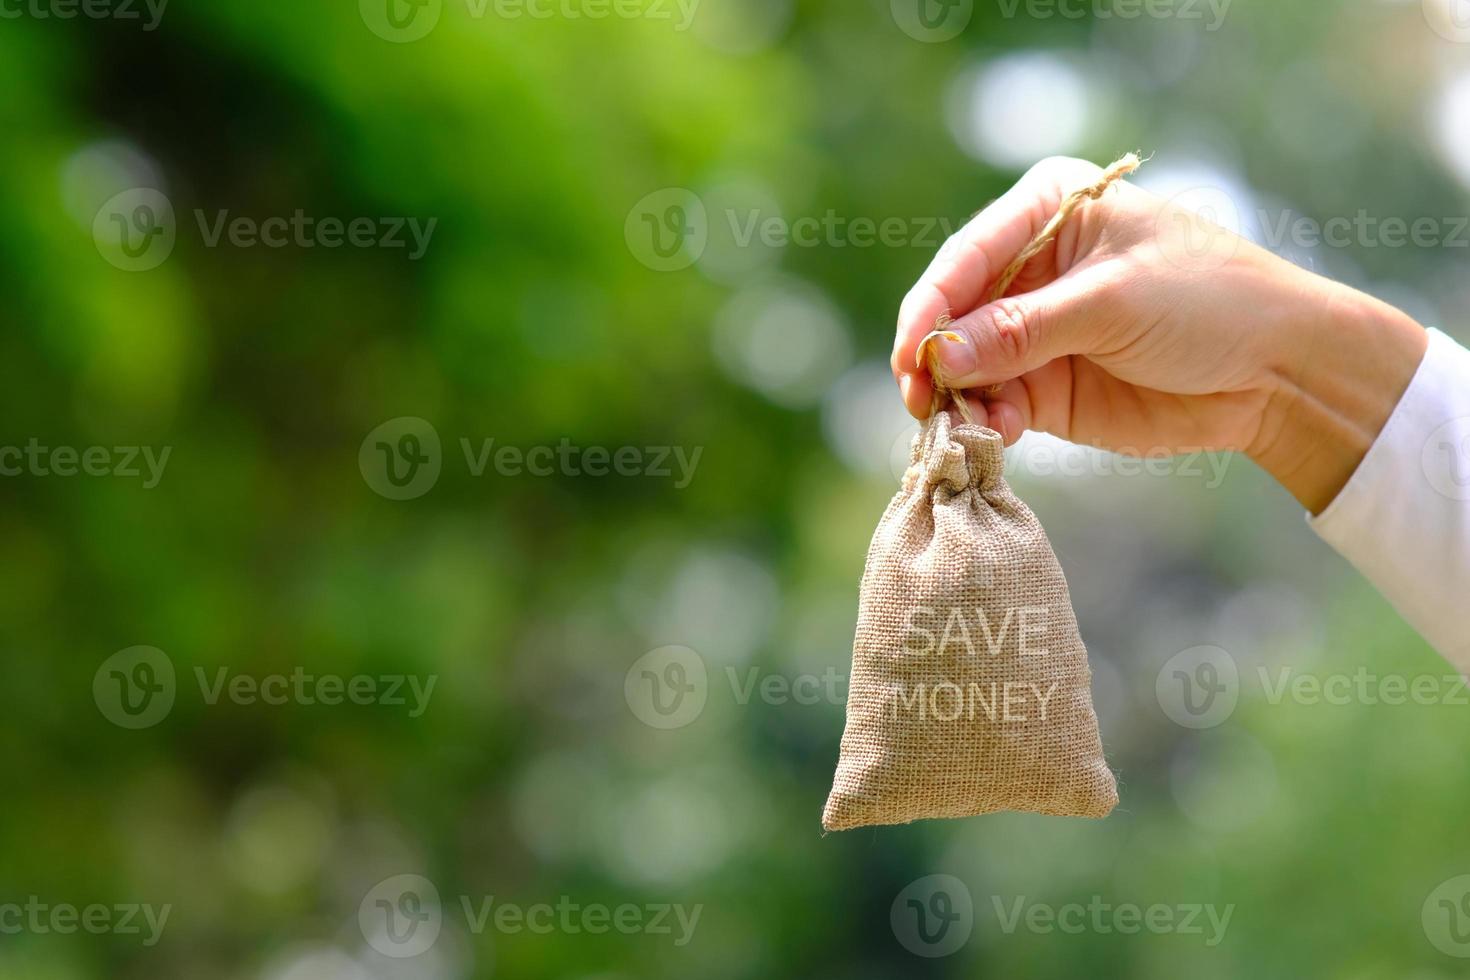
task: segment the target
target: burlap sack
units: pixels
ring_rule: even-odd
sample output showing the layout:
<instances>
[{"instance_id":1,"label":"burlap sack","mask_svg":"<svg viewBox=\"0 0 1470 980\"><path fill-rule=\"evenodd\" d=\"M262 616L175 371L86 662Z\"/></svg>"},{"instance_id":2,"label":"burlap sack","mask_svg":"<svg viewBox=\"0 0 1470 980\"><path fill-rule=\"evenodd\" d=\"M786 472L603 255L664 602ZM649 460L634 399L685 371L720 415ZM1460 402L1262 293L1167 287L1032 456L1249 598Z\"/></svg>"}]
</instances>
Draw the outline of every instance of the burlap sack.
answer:
<instances>
[{"instance_id":1,"label":"burlap sack","mask_svg":"<svg viewBox=\"0 0 1470 980\"><path fill-rule=\"evenodd\" d=\"M948 412L938 412L915 439L912 465L877 528L863 574L845 729L834 784L822 817L826 831L1009 810L1103 818L1117 803L1116 781L1105 763L1090 694L1090 671L1063 574L1040 523L1003 480L1002 436L976 425L953 425Z\"/></svg>"},{"instance_id":2,"label":"burlap sack","mask_svg":"<svg viewBox=\"0 0 1470 980\"><path fill-rule=\"evenodd\" d=\"M1116 781L1104 760L1090 693L1091 673L1062 570L1041 525L1003 480L1003 439L980 424L954 425L944 406L949 399L967 421L972 415L964 400L947 388L929 341L937 336L962 343L944 316L918 349L921 364L926 353L934 389L934 410L913 444L912 465L874 533L863 575L845 728L834 783L822 816L826 831L1007 811L1104 818L1117 803ZM990 298L1002 297L1027 261L1042 251L1073 212L1140 165L1131 153L1100 172L1097 182L1064 198L1055 216L998 277Z\"/></svg>"}]
</instances>

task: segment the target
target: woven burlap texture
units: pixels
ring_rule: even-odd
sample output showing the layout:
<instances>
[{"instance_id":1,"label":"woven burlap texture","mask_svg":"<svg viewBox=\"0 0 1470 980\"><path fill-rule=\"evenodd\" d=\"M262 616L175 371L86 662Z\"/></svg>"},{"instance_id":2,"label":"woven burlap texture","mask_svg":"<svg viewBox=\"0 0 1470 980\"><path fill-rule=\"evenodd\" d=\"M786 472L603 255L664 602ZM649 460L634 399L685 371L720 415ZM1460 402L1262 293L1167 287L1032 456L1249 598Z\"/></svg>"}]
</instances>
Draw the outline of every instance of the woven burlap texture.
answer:
<instances>
[{"instance_id":1,"label":"woven burlap texture","mask_svg":"<svg viewBox=\"0 0 1470 980\"><path fill-rule=\"evenodd\" d=\"M914 442L911 467L875 531L862 580L846 721L835 780L821 820L826 831L1009 811L1101 818L1117 804L1116 780L1105 762L1090 693L1090 670L1062 570L1040 523L1005 483L1002 436L978 425L954 425L949 413L941 410L926 422Z\"/></svg>"}]
</instances>

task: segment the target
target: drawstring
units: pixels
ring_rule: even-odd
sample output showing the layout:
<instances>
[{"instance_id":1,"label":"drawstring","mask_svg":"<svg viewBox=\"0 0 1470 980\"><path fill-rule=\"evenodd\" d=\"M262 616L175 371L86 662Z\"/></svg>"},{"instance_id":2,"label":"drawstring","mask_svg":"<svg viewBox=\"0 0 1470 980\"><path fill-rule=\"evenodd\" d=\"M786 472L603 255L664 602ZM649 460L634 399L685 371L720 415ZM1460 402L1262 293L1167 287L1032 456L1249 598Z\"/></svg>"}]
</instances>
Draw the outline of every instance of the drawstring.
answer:
<instances>
[{"instance_id":1,"label":"drawstring","mask_svg":"<svg viewBox=\"0 0 1470 980\"><path fill-rule=\"evenodd\" d=\"M1027 263L1053 241L1066 221L1088 200L1097 200L1115 182L1136 170L1142 162L1136 153L1128 153L1107 167L1093 184L1073 192L1063 199L1056 213L1047 224L1005 268L992 288L987 304L1001 299ZM944 379L934 341L941 338L949 342L963 344L967 343L964 337L947 328L955 321L947 310L937 318L934 329L921 340L916 352L916 366L927 365L933 388L930 416L944 407L946 399L951 400L966 423L975 424L975 418L961 392L951 389ZM1003 385L993 385L986 389L991 394L1000 391Z\"/></svg>"}]
</instances>

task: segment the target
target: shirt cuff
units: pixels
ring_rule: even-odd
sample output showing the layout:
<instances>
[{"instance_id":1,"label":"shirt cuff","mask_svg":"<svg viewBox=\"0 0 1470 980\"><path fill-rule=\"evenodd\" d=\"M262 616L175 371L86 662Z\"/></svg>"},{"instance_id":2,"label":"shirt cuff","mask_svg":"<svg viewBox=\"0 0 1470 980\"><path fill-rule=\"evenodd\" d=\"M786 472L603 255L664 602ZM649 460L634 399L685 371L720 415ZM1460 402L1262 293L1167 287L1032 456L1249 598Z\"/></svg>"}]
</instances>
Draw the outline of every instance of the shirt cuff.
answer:
<instances>
[{"instance_id":1,"label":"shirt cuff","mask_svg":"<svg viewBox=\"0 0 1470 980\"><path fill-rule=\"evenodd\" d=\"M1470 352L1438 330L1429 330L1428 349L1412 381L1361 464L1328 509L1308 522L1319 536L1352 563L1432 646L1463 672L1470 672Z\"/></svg>"}]
</instances>

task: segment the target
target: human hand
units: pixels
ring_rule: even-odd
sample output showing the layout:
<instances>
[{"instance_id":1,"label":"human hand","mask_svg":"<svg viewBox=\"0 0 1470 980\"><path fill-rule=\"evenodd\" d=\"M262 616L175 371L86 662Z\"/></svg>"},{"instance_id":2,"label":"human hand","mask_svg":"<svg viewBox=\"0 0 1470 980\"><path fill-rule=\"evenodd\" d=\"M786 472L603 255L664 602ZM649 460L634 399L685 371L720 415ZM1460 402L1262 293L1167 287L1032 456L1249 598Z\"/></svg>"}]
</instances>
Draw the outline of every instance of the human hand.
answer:
<instances>
[{"instance_id":1,"label":"human hand","mask_svg":"<svg viewBox=\"0 0 1470 980\"><path fill-rule=\"evenodd\" d=\"M917 418L929 415L933 388L927 369L915 363L919 344L945 313L958 318L947 327L965 341L934 340L946 387L966 391L975 418L1001 433L1009 445L1027 428L1129 454L1215 450L1244 451L1269 471L1314 513L1326 507L1356 468L1412 377L1428 343L1422 327L1384 303L1297 267L1186 210L1123 182L1077 211L996 303L983 302L1001 271L1048 222L1067 193L1096 181L1102 170L1084 161L1055 158L1042 162L951 239L902 302L892 363L906 406Z\"/></svg>"}]
</instances>

